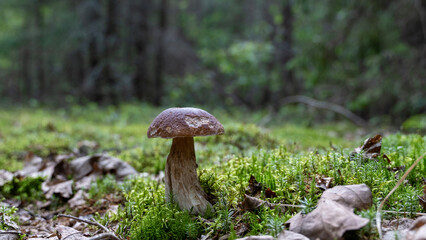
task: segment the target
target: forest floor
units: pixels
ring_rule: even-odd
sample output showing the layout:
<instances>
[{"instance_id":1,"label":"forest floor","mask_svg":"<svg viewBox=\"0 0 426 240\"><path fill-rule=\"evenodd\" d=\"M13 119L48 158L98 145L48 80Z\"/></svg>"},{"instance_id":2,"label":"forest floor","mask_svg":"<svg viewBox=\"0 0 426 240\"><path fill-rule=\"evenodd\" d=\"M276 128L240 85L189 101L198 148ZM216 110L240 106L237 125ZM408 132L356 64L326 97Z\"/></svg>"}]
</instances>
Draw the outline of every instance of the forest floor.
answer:
<instances>
[{"instance_id":1,"label":"forest floor","mask_svg":"<svg viewBox=\"0 0 426 240\"><path fill-rule=\"evenodd\" d=\"M161 110L147 106L125 105L118 107L101 108L94 106L75 106L68 109L51 110L39 108L0 109L0 236L28 239L64 239L73 236L77 239L172 239L235 239L253 235L264 235L291 239L287 234L300 233L309 237L378 239L380 234L377 228L376 213L380 203L397 184L407 170L426 150L426 137L419 134L409 134L383 129L360 129L347 122L313 124L281 116L264 126L259 126L266 113L244 114L240 112L209 111L224 125L225 134L221 136L195 137L195 145L200 183L214 207L201 217L179 209L175 204L165 203L164 171L171 140L165 139L148 139L146 135L149 124ZM426 160L422 160L383 205L380 224L383 236L389 239L396 234L414 236L420 227L409 229L413 221L425 211L426 203ZM366 138L371 138L372 144L356 152ZM335 226L324 220L324 214L334 220ZM309 222L321 228L316 230L307 226ZM341 223L338 219L343 214L346 220ZM340 198L329 197L333 191ZM343 209L340 213L329 209ZM321 232L332 234L323 236Z\"/></svg>"}]
</instances>

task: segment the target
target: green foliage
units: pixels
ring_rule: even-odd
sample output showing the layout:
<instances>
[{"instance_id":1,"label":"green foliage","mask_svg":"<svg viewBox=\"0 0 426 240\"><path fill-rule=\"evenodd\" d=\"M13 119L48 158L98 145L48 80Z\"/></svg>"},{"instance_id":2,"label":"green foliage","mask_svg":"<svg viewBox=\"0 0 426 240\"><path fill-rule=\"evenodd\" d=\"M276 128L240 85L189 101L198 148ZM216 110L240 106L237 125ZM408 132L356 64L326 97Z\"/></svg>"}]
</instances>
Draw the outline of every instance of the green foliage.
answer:
<instances>
[{"instance_id":1,"label":"green foliage","mask_svg":"<svg viewBox=\"0 0 426 240\"><path fill-rule=\"evenodd\" d=\"M32 202L38 200L43 200L44 196L43 192L41 188L41 185L45 178L39 177L34 178L32 177L28 177L21 179L14 177L12 181L8 182L0 188L0 194L4 197L10 198L14 198L20 201L27 202Z\"/></svg>"},{"instance_id":2,"label":"green foliage","mask_svg":"<svg viewBox=\"0 0 426 240\"><path fill-rule=\"evenodd\" d=\"M100 199L106 195L107 194L115 192L120 189L116 179L115 180L115 176L108 174L102 178L98 178L95 182L93 182L88 192L90 200L91 199Z\"/></svg>"},{"instance_id":3,"label":"green foliage","mask_svg":"<svg viewBox=\"0 0 426 240\"><path fill-rule=\"evenodd\" d=\"M9 230L10 226L7 225L5 220L7 216L7 218L14 222L16 222L18 221L18 217L12 215L15 214L17 212L18 208L14 207L15 206L8 207L1 205L0 208L0 230Z\"/></svg>"},{"instance_id":4,"label":"green foliage","mask_svg":"<svg viewBox=\"0 0 426 240\"><path fill-rule=\"evenodd\" d=\"M426 114L418 114L420 115L416 115L412 116L408 119L403 122L401 128L404 131L411 132L426 133Z\"/></svg>"},{"instance_id":5,"label":"green foliage","mask_svg":"<svg viewBox=\"0 0 426 240\"><path fill-rule=\"evenodd\" d=\"M156 182L140 178L131 181L132 189L125 194L127 201L125 206L127 219L120 224L121 228L130 226L128 233L132 239L196 239L201 233L201 224L187 212L179 210L174 204L165 203L164 194L164 186Z\"/></svg>"}]
</instances>

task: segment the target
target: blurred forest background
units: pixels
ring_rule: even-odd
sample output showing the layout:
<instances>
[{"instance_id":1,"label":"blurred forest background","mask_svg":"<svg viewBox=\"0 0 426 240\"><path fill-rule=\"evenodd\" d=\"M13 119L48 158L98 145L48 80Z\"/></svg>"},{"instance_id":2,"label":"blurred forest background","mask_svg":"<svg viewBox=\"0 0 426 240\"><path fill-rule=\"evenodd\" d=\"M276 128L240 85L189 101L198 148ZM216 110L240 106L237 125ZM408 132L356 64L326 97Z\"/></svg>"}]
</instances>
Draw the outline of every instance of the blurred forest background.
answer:
<instances>
[{"instance_id":1,"label":"blurred forest background","mask_svg":"<svg viewBox=\"0 0 426 240\"><path fill-rule=\"evenodd\" d=\"M179 106L186 105L207 105L225 108L239 107L253 110L262 109L279 109L285 97L301 95L341 105L365 119L389 115L391 122L398 123L410 116L426 111L426 0L374 0L370 1L258 0L13 0L0 0L0 100L5 104L52 103L61 105L94 102L104 105L133 101L144 102L155 105Z\"/></svg>"}]
</instances>

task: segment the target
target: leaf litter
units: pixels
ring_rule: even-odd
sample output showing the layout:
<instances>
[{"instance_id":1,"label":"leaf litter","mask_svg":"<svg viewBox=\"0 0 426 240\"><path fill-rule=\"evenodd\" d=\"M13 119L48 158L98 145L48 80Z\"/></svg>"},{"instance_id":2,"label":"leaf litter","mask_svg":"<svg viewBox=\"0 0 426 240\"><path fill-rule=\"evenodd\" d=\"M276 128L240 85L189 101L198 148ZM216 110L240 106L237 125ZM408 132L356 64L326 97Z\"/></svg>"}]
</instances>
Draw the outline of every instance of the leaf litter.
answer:
<instances>
[{"instance_id":1,"label":"leaf litter","mask_svg":"<svg viewBox=\"0 0 426 240\"><path fill-rule=\"evenodd\" d=\"M30 177L43 177L42 189L47 202L37 201L26 206L20 201L8 201L14 206L20 208L17 213L21 226L19 226L7 216L2 216L2 223L9 226L9 231L4 232L0 232L0 239L20 239L18 234L26 234L27 239L89 239L96 233L88 231L87 222L78 219L55 218L67 209L66 205L51 211L47 210L58 198L65 202L73 211L90 216L91 214L117 210L117 205L123 202L125 198L118 198L105 196L102 203L95 206L93 200L89 199L87 191L93 182L107 175L113 175L117 182L123 181L127 177L138 174L136 170L127 163L118 159L105 154L98 154L90 156L76 157L72 154L68 155L52 155L43 159L29 152L26 157L25 165L23 169L13 173L2 170L0 172L0 187L16 178L21 180ZM100 238L99 233L96 239L119 239L110 234L102 233L104 238Z\"/></svg>"}]
</instances>

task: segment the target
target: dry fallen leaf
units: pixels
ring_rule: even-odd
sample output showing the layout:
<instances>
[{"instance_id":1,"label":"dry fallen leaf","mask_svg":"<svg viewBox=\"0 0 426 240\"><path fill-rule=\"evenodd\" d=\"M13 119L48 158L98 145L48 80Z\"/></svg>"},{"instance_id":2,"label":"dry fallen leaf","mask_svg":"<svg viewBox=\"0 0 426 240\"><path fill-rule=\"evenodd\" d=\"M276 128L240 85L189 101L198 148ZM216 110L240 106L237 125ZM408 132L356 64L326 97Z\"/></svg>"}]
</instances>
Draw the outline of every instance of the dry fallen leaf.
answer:
<instances>
[{"instance_id":1,"label":"dry fallen leaf","mask_svg":"<svg viewBox=\"0 0 426 240\"><path fill-rule=\"evenodd\" d=\"M263 188L263 187L262 183L257 182L254 176L252 175L249 180L249 184L246 190L246 194L250 196L257 197L259 197Z\"/></svg>"},{"instance_id":2,"label":"dry fallen leaf","mask_svg":"<svg viewBox=\"0 0 426 240\"><path fill-rule=\"evenodd\" d=\"M250 236L242 238L236 239L239 240L274 240L274 237L267 235L262 235L258 236Z\"/></svg>"},{"instance_id":3,"label":"dry fallen leaf","mask_svg":"<svg viewBox=\"0 0 426 240\"><path fill-rule=\"evenodd\" d=\"M422 216L422 217L417 218L412 224L410 228L405 237L405 240L426 240L426 216Z\"/></svg>"},{"instance_id":4,"label":"dry fallen leaf","mask_svg":"<svg viewBox=\"0 0 426 240\"><path fill-rule=\"evenodd\" d=\"M346 231L359 229L365 226L369 221L369 220L358 216L353 213L353 209L331 200L324 199L320 199L317 208L305 215L299 213L289 220L286 224L290 224L289 230L303 235L311 239L340 239Z\"/></svg>"},{"instance_id":5,"label":"dry fallen leaf","mask_svg":"<svg viewBox=\"0 0 426 240\"><path fill-rule=\"evenodd\" d=\"M358 216L353 213L354 208L363 209L368 208L372 202L372 197L371 190L364 184L357 185L339 186L325 191L320 199L316 208L311 212L305 215L301 213L299 213L289 220L286 224L289 225L289 230L303 235L311 239L340 239L346 231L359 229L366 225L370 220Z\"/></svg>"},{"instance_id":6,"label":"dry fallen leaf","mask_svg":"<svg viewBox=\"0 0 426 240\"><path fill-rule=\"evenodd\" d=\"M281 204L278 204L270 203L266 201L259 199L255 197L252 197L246 194L244 196L244 200L241 204L241 208L247 211L252 211L257 209L263 205L266 206L271 209L277 208L281 209L281 213L285 211L285 206Z\"/></svg>"},{"instance_id":7,"label":"dry fallen leaf","mask_svg":"<svg viewBox=\"0 0 426 240\"><path fill-rule=\"evenodd\" d=\"M365 184L360 184L356 185L351 185L337 186L332 188L325 191L321 197L321 199L328 199L349 207L361 210L364 209L368 209L372 204L372 194L370 188Z\"/></svg>"},{"instance_id":8,"label":"dry fallen leaf","mask_svg":"<svg viewBox=\"0 0 426 240\"><path fill-rule=\"evenodd\" d=\"M284 230L277 236L277 240L308 240L310 239L305 236L301 235L301 234L290 231Z\"/></svg>"},{"instance_id":9,"label":"dry fallen leaf","mask_svg":"<svg viewBox=\"0 0 426 240\"><path fill-rule=\"evenodd\" d=\"M61 225L58 225L56 228L59 240L86 240L90 239L86 237L82 233L78 231L73 228Z\"/></svg>"},{"instance_id":10,"label":"dry fallen leaf","mask_svg":"<svg viewBox=\"0 0 426 240\"><path fill-rule=\"evenodd\" d=\"M351 154L351 156L362 153L364 158L369 159L376 158L380 156L381 146L382 136L378 134L372 138L368 138L364 141L363 145L355 149L354 150ZM389 161L391 161L389 159L385 154L385 159Z\"/></svg>"},{"instance_id":11,"label":"dry fallen leaf","mask_svg":"<svg viewBox=\"0 0 426 240\"><path fill-rule=\"evenodd\" d=\"M73 181L74 180L69 180L63 182L55 183L51 185L49 185L50 183L46 181L42 183L42 189L47 199L51 199L54 194L55 194L65 199L69 199L72 197L73 193L72 189Z\"/></svg>"},{"instance_id":12,"label":"dry fallen leaf","mask_svg":"<svg viewBox=\"0 0 426 240\"><path fill-rule=\"evenodd\" d=\"M265 191L265 198L273 198L277 197L277 196L276 192L273 191L269 188L268 187Z\"/></svg>"},{"instance_id":13,"label":"dry fallen leaf","mask_svg":"<svg viewBox=\"0 0 426 240\"><path fill-rule=\"evenodd\" d=\"M81 157L73 160L70 164L71 169L73 170L74 175L74 179L77 181L90 174L95 173L104 175L105 174L114 174L118 180L123 180L126 176L137 174L137 171L127 163L116 158L103 154L97 154L97 155Z\"/></svg>"},{"instance_id":14,"label":"dry fallen leaf","mask_svg":"<svg viewBox=\"0 0 426 240\"><path fill-rule=\"evenodd\" d=\"M322 190L326 190L332 187L331 181L332 183L333 178L329 177L322 177L316 180L316 187Z\"/></svg>"},{"instance_id":15,"label":"dry fallen leaf","mask_svg":"<svg viewBox=\"0 0 426 240\"><path fill-rule=\"evenodd\" d=\"M19 234L18 232L4 231L0 230L0 240L19 240L20 238Z\"/></svg>"},{"instance_id":16,"label":"dry fallen leaf","mask_svg":"<svg viewBox=\"0 0 426 240\"><path fill-rule=\"evenodd\" d=\"M8 182L12 181L13 177L13 174L12 173L5 170L0 169L0 187L1 187Z\"/></svg>"}]
</instances>

